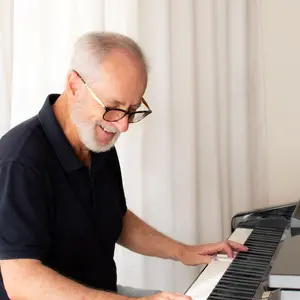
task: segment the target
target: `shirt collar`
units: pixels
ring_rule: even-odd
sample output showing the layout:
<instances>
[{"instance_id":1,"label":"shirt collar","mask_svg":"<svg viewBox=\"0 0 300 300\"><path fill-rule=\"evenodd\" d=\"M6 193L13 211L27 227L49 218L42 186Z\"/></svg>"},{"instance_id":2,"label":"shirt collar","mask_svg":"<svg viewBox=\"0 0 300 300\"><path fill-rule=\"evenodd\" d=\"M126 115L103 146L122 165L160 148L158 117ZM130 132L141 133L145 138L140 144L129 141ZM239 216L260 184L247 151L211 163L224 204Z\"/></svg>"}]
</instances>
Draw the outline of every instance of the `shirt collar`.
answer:
<instances>
[{"instance_id":1,"label":"shirt collar","mask_svg":"<svg viewBox=\"0 0 300 300\"><path fill-rule=\"evenodd\" d=\"M51 94L47 97L43 106L39 112L38 117L48 140L54 150L56 155L59 159L60 163L66 172L71 172L83 167L85 167L84 163L78 158L69 142L66 137L55 116L53 111L52 106L60 95L58 94ZM92 170L95 171L99 170L105 163L106 160L109 155L109 150L108 152L98 153L92 153L91 157L92 161Z\"/></svg>"}]
</instances>

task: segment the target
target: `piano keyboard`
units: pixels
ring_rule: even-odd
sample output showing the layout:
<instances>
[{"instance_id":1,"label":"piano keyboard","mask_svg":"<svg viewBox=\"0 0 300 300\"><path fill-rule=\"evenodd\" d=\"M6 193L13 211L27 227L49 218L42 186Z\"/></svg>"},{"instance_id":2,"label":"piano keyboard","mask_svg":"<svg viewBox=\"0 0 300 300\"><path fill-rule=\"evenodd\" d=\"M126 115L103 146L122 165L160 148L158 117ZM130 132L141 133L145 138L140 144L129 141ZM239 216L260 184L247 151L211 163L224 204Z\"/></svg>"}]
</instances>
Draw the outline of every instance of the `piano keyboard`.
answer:
<instances>
[{"instance_id":1,"label":"piano keyboard","mask_svg":"<svg viewBox=\"0 0 300 300\"><path fill-rule=\"evenodd\" d=\"M256 228L252 229L242 228L237 228L228 239L248 246L248 252L239 252L233 258L229 258L225 255L219 255L213 260L212 260L185 294L189 296L194 300L232 299L239 300L250 300L254 299L256 293L270 264L273 256L281 239L284 229L272 228Z\"/></svg>"}]
</instances>

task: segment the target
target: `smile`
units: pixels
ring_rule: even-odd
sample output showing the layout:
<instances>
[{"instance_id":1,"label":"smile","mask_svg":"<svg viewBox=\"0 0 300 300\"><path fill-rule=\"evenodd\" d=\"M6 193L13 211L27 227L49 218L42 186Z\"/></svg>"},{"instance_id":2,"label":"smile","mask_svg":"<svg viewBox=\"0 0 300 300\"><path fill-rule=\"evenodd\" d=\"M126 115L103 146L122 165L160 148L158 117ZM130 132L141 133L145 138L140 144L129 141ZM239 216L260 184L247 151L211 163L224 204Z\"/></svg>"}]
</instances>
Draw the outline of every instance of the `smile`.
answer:
<instances>
[{"instance_id":1,"label":"smile","mask_svg":"<svg viewBox=\"0 0 300 300\"><path fill-rule=\"evenodd\" d=\"M103 127L102 125L99 125L100 128L107 133L111 134L115 134L115 132Z\"/></svg>"}]
</instances>

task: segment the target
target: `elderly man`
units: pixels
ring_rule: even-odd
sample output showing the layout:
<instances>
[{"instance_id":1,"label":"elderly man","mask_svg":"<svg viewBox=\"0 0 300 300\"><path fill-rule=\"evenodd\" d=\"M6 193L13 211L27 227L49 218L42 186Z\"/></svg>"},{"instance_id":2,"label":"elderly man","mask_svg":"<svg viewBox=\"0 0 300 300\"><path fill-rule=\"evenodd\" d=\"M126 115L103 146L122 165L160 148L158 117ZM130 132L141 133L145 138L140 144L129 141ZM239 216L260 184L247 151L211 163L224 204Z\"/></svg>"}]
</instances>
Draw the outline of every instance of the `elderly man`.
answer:
<instances>
[{"instance_id":1,"label":"elderly man","mask_svg":"<svg viewBox=\"0 0 300 300\"><path fill-rule=\"evenodd\" d=\"M35 300L86 299L121 300L130 297L147 297L155 299L168 299L185 300L187 296L163 292L156 293L132 289L118 288L114 258L114 250L117 243L139 254L180 261L186 265L208 263L213 255L221 251L231 256L233 251L247 251L243 245L227 242L194 246L182 244L160 233L145 223L127 208L123 190L121 174L117 155L114 145L121 132L127 131L129 124L138 122L150 114L151 110L143 97L147 82L147 67L143 53L137 44L125 36L109 33L88 33L80 38L75 45L70 71L67 76L65 90L61 95L53 94L48 96L38 115L20 124L8 132L0 141L0 258L1 270L0 299L28 299Z\"/></svg>"}]
</instances>

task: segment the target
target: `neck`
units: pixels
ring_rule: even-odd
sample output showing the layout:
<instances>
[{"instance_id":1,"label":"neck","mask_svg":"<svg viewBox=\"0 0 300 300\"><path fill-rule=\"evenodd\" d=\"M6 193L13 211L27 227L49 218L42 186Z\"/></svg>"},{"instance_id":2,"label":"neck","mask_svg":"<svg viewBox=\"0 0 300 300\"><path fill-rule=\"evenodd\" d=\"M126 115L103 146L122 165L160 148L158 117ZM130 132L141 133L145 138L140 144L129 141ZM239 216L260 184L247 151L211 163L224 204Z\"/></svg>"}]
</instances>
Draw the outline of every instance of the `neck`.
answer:
<instances>
[{"instance_id":1,"label":"neck","mask_svg":"<svg viewBox=\"0 0 300 300\"><path fill-rule=\"evenodd\" d=\"M59 97L53 105L54 114L64 133L67 139L73 148L76 154L79 158L81 160L90 168L90 153L88 149L84 146L79 137L77 129L71 120L69 108L67 96L63 92Z\"/></svg>"}]
</instances>

